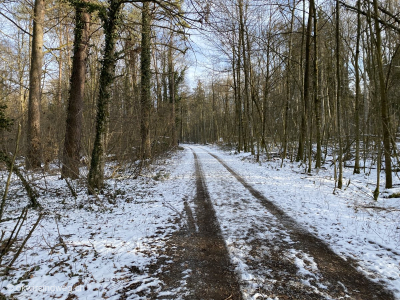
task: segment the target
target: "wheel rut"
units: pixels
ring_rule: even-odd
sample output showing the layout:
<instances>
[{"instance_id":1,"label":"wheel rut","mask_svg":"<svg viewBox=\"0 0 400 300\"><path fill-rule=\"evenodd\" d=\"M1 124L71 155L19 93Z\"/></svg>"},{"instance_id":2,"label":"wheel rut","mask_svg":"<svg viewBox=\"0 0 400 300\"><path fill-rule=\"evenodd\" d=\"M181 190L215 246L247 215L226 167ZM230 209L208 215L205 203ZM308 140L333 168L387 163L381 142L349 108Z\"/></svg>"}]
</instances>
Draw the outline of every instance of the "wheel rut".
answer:
<instances>
[{"instance_id":1,"label":"wheel rut","mask_svg":"<svg viewBox=\"0 0 400 300\"><path fill-rule=\"evenodd\" d=\"M281 299L324 299L332 297L334 299L348 296L352 299L395 299L392 293L388 291L378 283L372 281L356 270L351 261L346 261L338 255L324 242L309 232L263 195L255 189L233 170L220 158L216 155L205 150L220 163L274 216L282 226L289 234L290 238L294 243L290 245L282 239L271 244L265 241L257 241L258 245L250 245L255 249L260 247L264 243L266 247L280 249L272 252L256 264L262 264L262 268L268 269L269 273L270 279L275 282L273 286L268 288L268 293L272 296L277 296ZM296 279L296 266L283 259L284 251L293 248L301 252L310 255L318 266L318 281L324 285L323 292L311 290L307 291L298 288L299 285L293 284ZM313 286L322 286L316 282ZM260 269L259 265L253 268Z\"/></svg>"},{"instance_id":2,"label":"wheel rut","mask_svg":"<svg viewBox=\"0 0 400 300\"><path fill-rule=\"evenodd\" d=\"M230 260L227 248L221 233L221 229L212 204L210 198L205 182L203 173L200 162L195 152L192 149L195 161L196 187L196 195L194 201L196 221L197 230L190 232L191 245L192 251L188 262L192 272L189 281L190 289L194 292L190 299L242 299L240 289L237 278ZM194 228L193 224L189 224L189 230Z\"/></svg>"},{"instance_id":3,"label":"wheel rut","mask_svg":"<svg viewBox=\"0 0 400 300\"><path fill-rule=\"evenodd\" d=\"M186 217L184 226L170 237L166 250L163 256L154 267L153 271L160 279L164 283L164 287L159 292L152 295L152 299L182 299L192 300L196 299L213 300L243 300L237 277L230 259L228 251L207 189L200 161L192 148L195 163L196 195L191 201L184 199L184 210Z\"/></svg>"}]
</instances>

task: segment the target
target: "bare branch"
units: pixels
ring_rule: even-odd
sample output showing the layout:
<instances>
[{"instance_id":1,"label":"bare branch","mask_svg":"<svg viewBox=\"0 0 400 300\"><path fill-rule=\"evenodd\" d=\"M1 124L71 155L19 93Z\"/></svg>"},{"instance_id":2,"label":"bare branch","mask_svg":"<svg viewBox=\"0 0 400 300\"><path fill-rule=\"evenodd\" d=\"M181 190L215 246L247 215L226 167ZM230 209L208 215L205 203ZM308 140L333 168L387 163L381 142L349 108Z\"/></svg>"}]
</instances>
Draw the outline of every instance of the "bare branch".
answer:
<instances>
[{"instance_id":1,"label":"bare branch","mask_svg":"<svg viewBox=\"0 0 400 300\"><path fill-rule=\"evenodd\" d=\"M24 29L18 24L13 20L6 15L0 11L0 15L7 19L9 21L24 33L30 35L28 36L32 36L32 34L28 32Z\"/></svg>"},{"instance_id":2,"label":"bare branch","mask_svg":"<svg viewBox=\"0 0 400 300\"><path fill-rule=\"evenodd\" d=\"M348 4L343 1L339 1L340 4L346 8L353 11L358 12L363 15L368 17L368 13L362 10L360 10L355 7ZM380 18L378 18L378 22L383 25L392 29L400 33L400 27L398 27L385 21ZM385 10L383 8L379 7L380 10L392 18L397 22L400 23L400 19L395 16L392 14L391 14Z\"/></svg>"}]
</instances>

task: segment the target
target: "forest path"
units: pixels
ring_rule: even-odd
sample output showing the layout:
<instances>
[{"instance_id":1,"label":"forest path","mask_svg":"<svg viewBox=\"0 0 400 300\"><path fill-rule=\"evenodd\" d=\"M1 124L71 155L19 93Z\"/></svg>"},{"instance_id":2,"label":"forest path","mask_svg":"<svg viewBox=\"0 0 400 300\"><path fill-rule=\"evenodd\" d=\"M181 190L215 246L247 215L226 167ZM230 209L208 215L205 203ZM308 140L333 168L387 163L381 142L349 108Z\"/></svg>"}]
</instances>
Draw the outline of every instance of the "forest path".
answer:
<instances>
[{"instance_id":1,"label":"forest path","mask_svg":"<svg viewBox=\"0 0 400 300\"><path fill-rule=\"evenodd\" d=\"M291 242L289 245L283 238L279 244L274 243L267 246L272 247L279 247L280 251L293 247L310 257L317 264L319 272L318 273L320 282L314 282L324 289L325 297L328 295L333 298L342 297L345 295L349 296L353 299L394 299L393 295L385 290L382 286L373 282L356 270L351 261L346 261L334 252L321 240L303 228L292 218L250 185L221 159L217 155L207 152L220 163L271 213L277 218L290 235ZM297 285L287 285L287 281L292 281L299 277L292 271L297 271L292 265L282 264L281 258L283 255L278 252L270 256L265 262L264 268L275 270L273 271L283 274L283 278L278 277L280 283L274 289L286 298L291 299L304 299L303 291L293 288ZM320 292L316 292L314 298L320 299ZM305 298L310 299L314 297L310 294Z\"/></svg>"},{"instance_id":2,"label":"forest path","mask_svg":"<svg viewBox=\"0 0 400 300\"><path fill-rule=\"evenodd\" d=\"M237 278L229 258L229 254L221 232L220 225L217 218L208 192L200 162L196 154L192 149L195 162L196 195L193 201L196 219L188 217L188 230L191 250L189 251L188 260L189 267L192 271L189 282L189 287L192 292L189 299L241 299L241 293ZM186 215L194 215L189 205L185 205Z\"/></svg>"},{"instance_id":3,"label":"forest path","mask_svg":"<svg viewBox=\"0 0 400 300\"><path fill-rule=\"evenodd\" d=\"M234 300L242 299L240 288L237 277L230 259L228 251L208 192L200 162L196 153L192 149L195 168L195 182L196 190L194 198L190 201L184 200L184 204L186 219L186 225L173 235L169 242L167 253L167 257L172 258L174 263L165 265L163 261L164 268L160 276L162 281L166 283L164 291L173 291L177 293L172 296L167 292L168 296L162 293L154 296L158 299L236 299ZM184 291L182 292L180 284L184 286Z\"/></svg>"},{"instance_id":4,"label":"forest path","mask_svg":"<svg viewBox=\"0 0 400 300\"><path fill-rule=\"evenodd\" d=\"M360 299L394 299L393 295L378 284L373 282L356 270L356 261L345 260L332 251L325 243L305 229L272 202L254 188L240 176L225 162L217 156L197 146L191 146L195 160L196 188L196 197L191 201L185 202L185 211L187 222L186 228L172 237L168 256L173 257L174 263L162 279L170 288L175 285L185 283L187 292L181 297L188 299L264 299L279 297L277 299L337 299L341 298ZM237 275L233 271L235 267Z\"/></svg>"}]
</instances>

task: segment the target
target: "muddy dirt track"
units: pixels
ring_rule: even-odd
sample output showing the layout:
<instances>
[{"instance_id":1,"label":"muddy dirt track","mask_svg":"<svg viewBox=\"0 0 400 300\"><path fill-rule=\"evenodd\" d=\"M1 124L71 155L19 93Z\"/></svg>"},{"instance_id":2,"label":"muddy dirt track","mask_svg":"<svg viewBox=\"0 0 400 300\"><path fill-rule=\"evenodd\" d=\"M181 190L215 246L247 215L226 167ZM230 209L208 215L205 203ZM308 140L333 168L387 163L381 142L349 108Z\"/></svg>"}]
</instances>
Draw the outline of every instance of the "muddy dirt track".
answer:
<instances>
[{"instance_id":1,"label":"muddy dirt track","mask_svg":"<svg viewBox=\"0 0 400 300\"><path fill-rule=\"evenodd\" d=\"M356 261L345 260L333 252L325 243L303 228L283 211L251 186L216 155L208 153L226 168L239 185L243 185L262 206L278 220L279 224L289 235L291 242L284 236L276 240L251 239L249 245L254 251L262 247L270 249L267 254L259 255L258 260L250 260L249 264L250 268L263 270L265 278L270 282L261 292L271 298L288 299L394 299L393 295L380 285L373 282L356 270ZM239 276L235 271L235 266L231 263L229 253L212 203L206 185L200 159L192 148L195 164L196 192L194 199L185 199L185 216L187 224L171 238L166 255L174 261L163 268L159 275L161 280L165 283L164 291L178 291L174 296L162 296L153 295L152 299L242 299ZM282 258L285 251L293 248L311 257L318 267L316 274L309 278L308 284L304 286L304 278L298 275L298 269L296 265ZM265 226L274 226L272 221L266 217ZM182 285L186 286L184 290L179 289ZM255 236L257 228L253 228ZM261 297L253 299L267 299Z\"/></svg>"}]
</instances>

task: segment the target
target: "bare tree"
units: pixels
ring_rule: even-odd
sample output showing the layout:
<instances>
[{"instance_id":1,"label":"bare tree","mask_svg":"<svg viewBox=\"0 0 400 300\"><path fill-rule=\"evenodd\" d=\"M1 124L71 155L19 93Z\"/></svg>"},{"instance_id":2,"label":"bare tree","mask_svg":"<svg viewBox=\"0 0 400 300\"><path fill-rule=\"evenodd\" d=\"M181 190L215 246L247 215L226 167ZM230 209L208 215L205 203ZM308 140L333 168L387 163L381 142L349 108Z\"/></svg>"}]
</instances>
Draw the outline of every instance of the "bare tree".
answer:
<instances>
[{"instance_id":1,"label":"bare tree","mask_svg":"<svg viewBox=\"0 0 400 300\"><path fill-rule=\"evenodd\" d=\"M99 84L99 92L97 100L96 132L92 154L90 168L88 176L88 180L89 192L103 188L104 182L104 171L106 148L106 137L109 114L109 103L111 99L111 86L114 80L115 67L116 61L115 44L116 46L116 31L118 26L122 4L120 0L109 0L109 4L107 7L106 11L100 11L104 29L105 41Z\"/></svg>"},{"instance_id":2,"label":"bare tree","mask_svg":"<svg viewBox=\"0 0 400 300\"><path fill-rule=\"evenodd\" d=\"M383 140L385 163L386 188L392 188L392 174L391 151L390 124L390 118L388 112L388 103L385 78L383 67L382 56L382 44L381 31L379 21L378 0L373 0L373 4L375 25L376 42L376 52L378 69L379 83L381 111L381 118L383 134Z\"/></svg>"},{"instance_id":3,"label":"bare tree","mask_svg":"<svg viewBox=\"0 0 400 300\"><path fill-rule=\"evenodd\" d=\"M66 127L63 158L62 177L72 178L75 179L79 177L79 168L82 128L82 114L84 98L84 94L86 75L86 63L88 51L90 20L90 16L85 5L86 0L82 0L84 1L75 3L75 9L76 13L75 18L75 29L74 52L72 67L72 71L70 83L70 91L68 105Z\"/></svg>"},{"instance_id":4,"label":"bare tree","mask_svg":"<svg viewBox=\"0 0 400 300\"><path fill-rule=\"evenodd\" d=\"M142 13L142 30L141 53L141 153L143 160L151 157L150 127L151 95L150 85L151 83L151 72L150 68L151 62L151 47L150 49L151 41L151 22L149 2L143 2Z\"/></svg>"},{"instance_id":5,"label":"bare tree","mask_svg":"<svg viewBox=\"0 0 400 300\"><path fill-rule=\"evenodd\" d=\"M360 82L360 69L359 64L360 50L361 28L361 16L359 12L357 12L357 33L356 42L355 59L354 57L355 63L355 86L356 90L355 99L355 131L356 129L355 135L356 143L355 160L354 173L359 175L360 171L360 112L359 114L360 106L360 99L361 95ZM357 0L357 7L360 11L361 0Z\"/></svg>"},{"instance_id":6,"label":"bare tree","mask_svg":"<svg viewBox=\"0 0 400 300\"><path fill-rule=\"evenodd\" d=\"M28 120L28 128L27 141L28 147L26 163L27 169L41 168L42 156L41 133L40 115L41 111L40 105L41 99L41 79L43 60L43 30L44 20L45 4L44 0L35 0L34 6L33 25L31 56L31 62L29 78L29 97Z\"/></svg>"}]
</instances>

